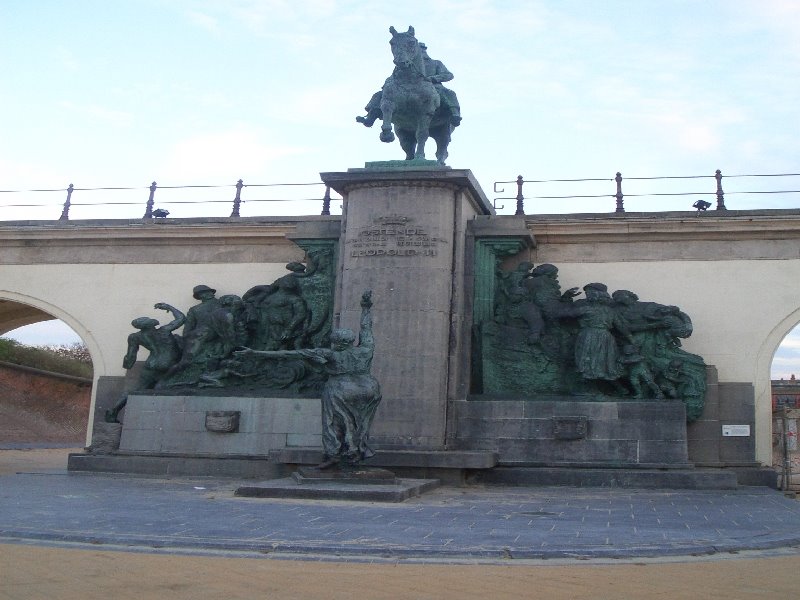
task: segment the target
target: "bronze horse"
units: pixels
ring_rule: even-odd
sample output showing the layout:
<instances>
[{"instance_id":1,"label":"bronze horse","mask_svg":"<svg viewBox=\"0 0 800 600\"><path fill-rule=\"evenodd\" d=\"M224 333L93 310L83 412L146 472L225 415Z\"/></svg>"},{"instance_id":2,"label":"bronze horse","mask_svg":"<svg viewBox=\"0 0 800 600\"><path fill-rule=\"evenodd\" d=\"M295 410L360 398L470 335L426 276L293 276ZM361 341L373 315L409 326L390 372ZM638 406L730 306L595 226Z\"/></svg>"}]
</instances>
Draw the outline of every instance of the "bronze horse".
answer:
<instances>
[{"instance_id":1,"label":"bronze horse","mask_svg":"<svg viewBox=\"0 0 800 600\"><path fill-rule=\"evenodd\" d=\"M374 95L367 108L368 117L357 117L357 121L370 127L376 118L383 120L379 140L389 143L395 140L395 131L408 160L425 159L425 145L429 137L433 138L437 145L436 157L439 163L444 164L448 154L447 148L455 125L451 109L442 102L442 98L426 68L423 50L415 36L414 28L410 26L407 32L400 33L390 26L391 39L390 44L395 66L392 74L386 81L381 91Z\"/></svg>"}]
</instances>

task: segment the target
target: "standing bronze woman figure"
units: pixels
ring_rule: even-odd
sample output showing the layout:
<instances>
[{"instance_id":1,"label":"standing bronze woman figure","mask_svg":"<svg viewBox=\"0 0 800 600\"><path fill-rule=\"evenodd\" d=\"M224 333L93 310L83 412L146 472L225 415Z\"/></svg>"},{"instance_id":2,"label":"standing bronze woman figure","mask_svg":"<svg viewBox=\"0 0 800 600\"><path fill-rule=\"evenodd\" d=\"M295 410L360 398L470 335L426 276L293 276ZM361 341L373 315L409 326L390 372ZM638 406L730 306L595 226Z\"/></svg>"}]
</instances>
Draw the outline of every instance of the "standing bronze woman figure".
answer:
<instances>
[{"instance_id":1,"label":"standing bronze woman figure","mask_svg":"<svg viewBox=\"0 0 800 600\"><path fill-rule=\"evenodd\" d=\"M372 304L371 291L367 290L362 295L360 329L357 345L353 344L357 338L351 329L335 329L331 335L331 347L280 351L258 351L247 349L235 352L240 356L251 355L275 358L293 358L300 357L321 364L327 376L322 392L322 439L325 459L318 467L323 469L338 465L345 468L355 465L375 454L367 445L369 430L377 407L381 400L380 385L370 372L374 349L371 308Z\"/></svg>"}]
</instances>

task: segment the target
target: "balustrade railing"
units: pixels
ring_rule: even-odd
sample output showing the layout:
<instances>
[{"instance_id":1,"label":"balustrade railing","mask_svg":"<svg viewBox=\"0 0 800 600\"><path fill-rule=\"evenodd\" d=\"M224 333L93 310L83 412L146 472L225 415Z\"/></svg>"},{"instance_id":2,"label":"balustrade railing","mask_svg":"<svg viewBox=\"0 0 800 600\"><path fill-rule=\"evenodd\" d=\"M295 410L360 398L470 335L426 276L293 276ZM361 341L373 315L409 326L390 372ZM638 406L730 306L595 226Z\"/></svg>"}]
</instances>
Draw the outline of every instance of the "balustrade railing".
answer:
<instances>
[{"instance_id":1,"label":"balustrade railing","mask_svg":"<svg viewBox=\"0 0 800 600\"><path fill-rule=\"evenodd\" d=\"M16 220L28 218L29 209L35 209L42 215L49 209L61 209L60 221L69 221L71 208L81 207L84 213L101 208L114 211L116 218L138 218L128 214L131 206L144 206L143 220L166 218L171 213L166 207L174 208L179 205L198 205L231 204L230 218L242 217L242 204L293 203L294 214L312 214L331 215L331 202L340 199L331 197L331 189L322 182L308 183L286 183L246 184L240 178L235 185L191 185L159 186L154 180L148 187L76 187L71 183L65 188L0 190L0 220ZM300 197L288 194L283 197L261 198L257 196L248 198L244 190L256 190L260 188L284 189L297 187L324 188L324 193L320 188L320 195L314 198ZM168 192L172 190L223 190L230 187L235 190L233 200L226 200L215 198L181 200L170 196ZM135 193L138 191L149 190L146 201L105 201L101 202L81 201L92 192L121 193ZM60 193L67 193L63 204L51 201L39 202L2 202L16 196L29 197L33 194ZM316 203L322 209L309 210L310 203ZM264 216L257 213L248 216ZM183 214L182 217L196 216Z\"/></svg>"},{"instance_id":2,"label":"balustrade railing","mask_svg":"<svg viewBox=\"0 0 800 600\"><path fill-rule=\"evenodd\" d=\"M495 196L494 201L495 209L503 210L506 205L498 206L498 201L507 200L516 200L515 215L526 215L525 200L589 200L614 199L614 213L625 213L625 198L646 198L691 196L700 198L690 206L699 211L705 211L713 204L701 198L708 197L716 200L715 209L721 211L727 210L722 171L718 169L713 175L632 177L623 178L622 173L617 172L613 178L545 179L525 179L521 174L515 180L499 181L494 182L494 194L501 194L505 192L505 185L516 184L516 196ZM623 193L623 182L658 182L682 180L702 180L711 179L715 180L715 185L710 183L708 189L696 191L662 191L627 194ZM609 193L548 195L529 191L537 186L570 184L574 187L586 183L609 183ZM800 189L773 189L758 188L732 191L728 195L800 194ZM750 178L792 178L800 177L800 173L786 173L784 174L745 174L725 175L726 180ZM525 196L522 189L527 185L529 196ZM603 212L600 202L593 204L599 208L598 212ZM535 209L528 211L529 215L535 213ZM613 193L611 183L615 184Z\"/></svg>"},{"instance_id":3,"label":"balustrade railing","mask_svg":"<svg viewBox=\"0 0 800 600\"><path fill-rule=\"evenodd\" d=\"M322 182L304 183L246 183L241 178L233 185L187 185L159 186L154 180L148 187L76 187L71 183L65 188L0 190L0 220L29 219L33 208L40 215L53 214L48 211L61 209L60 221L68 221L72 207L81 207L81 218L101 208L113 214L113 218L140 218L136 215L126 214L126 207L144 206L143 220L164 218L170 215L170 209L182 205L200 205L231 204L230 218L241 218L243 204L256 205L275 203L292 203L292 215L314 214L331 215L331 202L342 199L331 196L331 189ZM527 179L520 175L514 180L494 182L494 194L503 194L507 185L516 184L516 196L496 196L493 201L498 212L504 210L506 205L497 205L500 200L515 200L515 215L533 214L537 212L569 212L566 200L591 200L591 212L606 212L602 200L614 201L614 213L625 214L625 200L633 198L640 200L669 197L694 197L690 207L702 212L712 207L714 201L717 212L727 210L726 196L777 194L800 194L800 189L793 189L796 180L777 189L773 186L754 187L725 192L723 188L723 176L728 184L734 180L785 181L800 177L800 173L723 175L720 169L712 175L625 177L618 171L614 177L563 179ZM706 188L693 191L674 191L623 192L623 185L628 186L635 182L658 183L713 179ZM147 200L92 202L88 200L91 192L122 193L134 193L148 189ZM259 197L253 193L258 189L285 190L295 188L317 188L320 192L315 198L299 197L286 194L282 197ZM169 193L178 190L186 190L192 193L232 189L233 200L219 199L218 195L201 199L179 199ZM3 202L21 196L28 199L32 194L67 194L63 202ZM572 190L584 184L599 186L608 185L607 192L587 194L577 194ZM568 186L573 193L557 194L540 193L554 186ZM546 201L559 201L558 211L540 210ZM265 216L254 210L249 216ZM193 214L180 214L181 217L198 216ZM310 209L315 204L322 209Z\"/></svg>"}]
</instances>

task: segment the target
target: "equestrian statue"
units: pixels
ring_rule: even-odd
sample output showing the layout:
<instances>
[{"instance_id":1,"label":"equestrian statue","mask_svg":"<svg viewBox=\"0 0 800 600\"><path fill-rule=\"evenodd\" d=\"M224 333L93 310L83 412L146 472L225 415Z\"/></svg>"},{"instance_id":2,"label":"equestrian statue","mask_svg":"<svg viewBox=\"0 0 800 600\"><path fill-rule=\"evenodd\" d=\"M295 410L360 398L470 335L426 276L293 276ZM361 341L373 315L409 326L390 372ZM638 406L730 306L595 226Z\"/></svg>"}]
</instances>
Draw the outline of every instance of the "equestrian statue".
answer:
<instances>
[{"instance_id":1,"label":"equestrian statue","mask_svg":"<svg viewBox=\"0 0 800 600\"><path fill-rule=\"evenodd\" d=\"M441 61L431 59L427 53L427 46L416 39L413 27L409 27L407 32L400 33L390 26L391 39L390 44L395 66L391 76L387 78L381 90L374 94L366 107L367 115L356 117L357 121L370 128L378 118L382 120L380 140L389 143L395 140L394 127L407 160L425 159L425 144L430 136L437 143L436 158L444 166L452 131L461 123L460 107L455 93L441 84L453 79L453 75Z\"/></svg>"}]
</instances>

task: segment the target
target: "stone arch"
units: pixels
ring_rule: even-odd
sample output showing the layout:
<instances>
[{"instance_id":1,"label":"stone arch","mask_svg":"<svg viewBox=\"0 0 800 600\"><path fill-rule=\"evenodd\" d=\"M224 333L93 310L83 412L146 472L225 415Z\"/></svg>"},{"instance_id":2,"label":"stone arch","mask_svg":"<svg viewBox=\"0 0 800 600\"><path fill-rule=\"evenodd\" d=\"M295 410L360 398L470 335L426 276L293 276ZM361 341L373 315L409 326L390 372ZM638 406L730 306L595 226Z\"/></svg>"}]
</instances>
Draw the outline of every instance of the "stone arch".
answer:
<instances>
[{"instance_id":1,"label":"stone arch","mask_svg":"<svg viewBox=\"0 0 800 600\"><path fill-rule=\"evenodd\" d=\"M757 356L753 378L755 387L756 454L761 462L766 462L771 455L772 413L771 386L771 378L770 374L772 362L777 351L784 338L800 323L800 307L787 315L775 325L760 345Z\"/></svg>"},{"instance_id":2,"label":"stone arch","mask_svg":"<svg viewBox=\"0 0 800 600\"><path fill-rule=\"evenodd\" d=\"M0 335L4 335L10 331L28 325L54 319L52 315L32 306L14 301L0 299Z\"/></svg>"},{"instance_id":3,"label":"stone arch","mask_svg":"<svg viewBox=\"0 0 800 600\"><path fill-rule=\"evenodd\" d=\"M46 301L22 294L5 290L0 290L0 308L5 304L7 311L0 311L0 335L19 327L26 325L48 320L57 319L62 320L74 330L86 345L91 355L95 373L103 372L105 366L99 345L86 326L73 316L64 310ZM15 303L22 306L16 307L11 303Z\"/></svg>"},{"instance_id":4,"label":"stone arch","mask_svg":"<svg viewBox=\"0 0 800 600\"><path fill-rule=\"evenodd\" d=\"M6 290L0 290L0 335L22 326L48 320L59 319L71 327L86 345L91 356L94 376L91 393L89 420L87 430L86 445L90 443L97 386L98 375L104 372L105 364L99 345L87 327L72 315L64 310L46 301L23 294Z\"/></svg>"}]
</instances>

